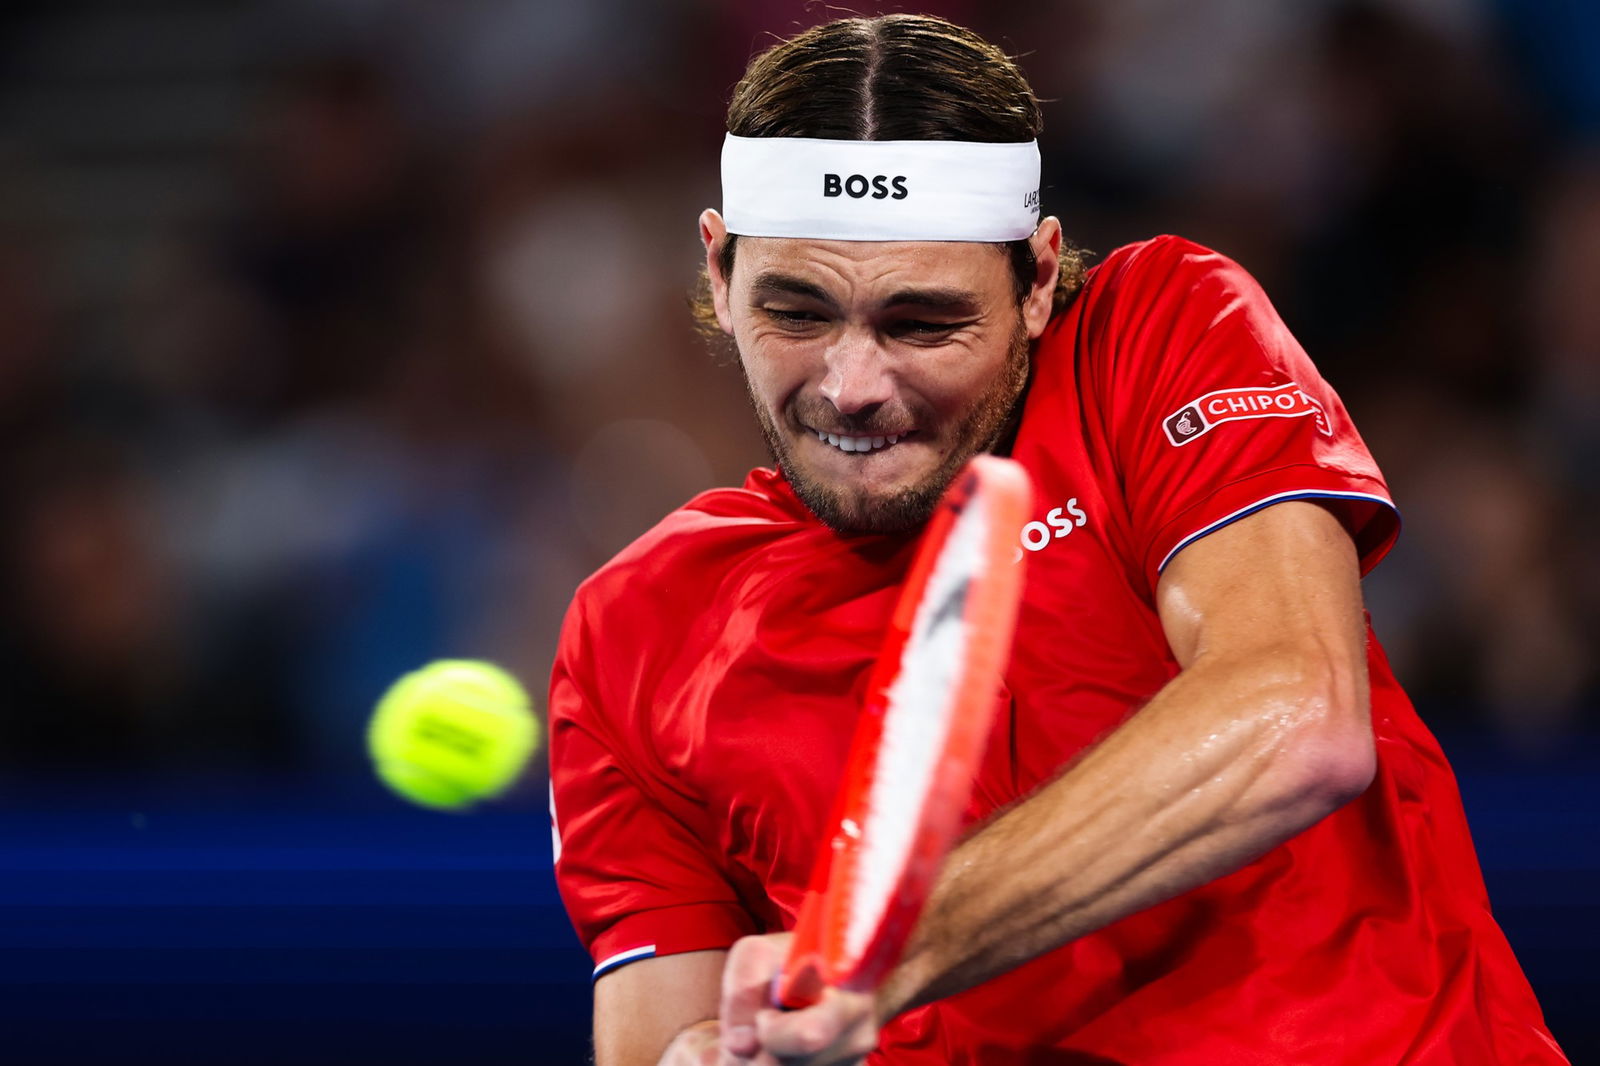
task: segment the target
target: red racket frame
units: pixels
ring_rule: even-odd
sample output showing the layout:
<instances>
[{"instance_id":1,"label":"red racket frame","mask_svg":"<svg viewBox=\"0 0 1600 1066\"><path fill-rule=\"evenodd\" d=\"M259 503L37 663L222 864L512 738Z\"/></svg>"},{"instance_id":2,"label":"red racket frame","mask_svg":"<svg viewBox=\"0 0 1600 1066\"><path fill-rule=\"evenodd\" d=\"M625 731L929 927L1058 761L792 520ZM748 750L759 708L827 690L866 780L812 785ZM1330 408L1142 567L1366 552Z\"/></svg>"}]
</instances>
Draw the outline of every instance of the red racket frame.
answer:
<instances>
[{"instance_id":1,"label":"red racket frame","mask_svg":"<svg viewBox=\"0 0 1600 1066\"><path fill-rule=\"evenodd\" d=\"M993 722L1002 671L1008 659L1022 590L1025 563L1020 548L1020 530L1032 511L1032 480L1018 462L991 456L972 458L946 491L924 531L872 674L831 822L835 829L819 856L798 918L789 958L775 985L775 1001L786 1008L812 1005L828 985L860 991L872 989L897 962L960 824ZM897 879L881 920L859 959L849 959L844 942L855 899L853 867L863 847L860 832L877 763L889 698L926 587L958 517L971 505L989 509L988 538L961 611L971 633L964 667L955 681L956 701L946 741L921 811L906 865Z\"/></svg>"}]
</instances>

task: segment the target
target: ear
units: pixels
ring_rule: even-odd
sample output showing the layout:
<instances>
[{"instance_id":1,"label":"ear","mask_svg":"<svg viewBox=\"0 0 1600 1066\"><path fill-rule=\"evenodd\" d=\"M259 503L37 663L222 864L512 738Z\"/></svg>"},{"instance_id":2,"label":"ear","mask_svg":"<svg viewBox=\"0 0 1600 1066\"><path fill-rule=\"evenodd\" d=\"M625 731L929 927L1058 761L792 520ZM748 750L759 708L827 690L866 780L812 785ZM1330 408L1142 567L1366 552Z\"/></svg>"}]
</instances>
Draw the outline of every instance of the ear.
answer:
<instances>
[{"instance_id":1,"label":"ear","mask_svg":"<svg viewBox=\"0 0 1600 1066\"><path fill-rule=\"evenodd\" d=\"M1059 218L1048 216L1041 221L1030 239L1036 264L1033 285L1022 306L1022 313L1028 336L1034 340L1042 334L1053 312L1054 294L1059 274L1062 234Z\"/></svg>"},{"instance_id":2,"label":"ear","mask_svg":"<svg viewBox=\"0 0 1600 1066\"><path fill-rule=\"evenodd\" d=\"M707 208L699 217L699 230L706 254L706 271L717 321L722 330L731 336L733 331L731 315L729 310L728 289L729 278L723 277L720 260L721 250L728 235L724 220L716 210Z\"/></svg>"}]
</instances>

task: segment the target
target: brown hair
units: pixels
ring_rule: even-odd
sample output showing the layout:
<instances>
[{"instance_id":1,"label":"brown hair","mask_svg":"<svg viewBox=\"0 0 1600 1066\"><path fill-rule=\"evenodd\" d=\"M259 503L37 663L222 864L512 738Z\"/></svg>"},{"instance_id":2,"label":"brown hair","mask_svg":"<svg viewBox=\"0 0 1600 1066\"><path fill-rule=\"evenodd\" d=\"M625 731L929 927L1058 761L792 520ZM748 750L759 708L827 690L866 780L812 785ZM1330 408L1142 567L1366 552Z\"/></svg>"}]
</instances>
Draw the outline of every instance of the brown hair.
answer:
<instances>
[{"instance_id":1,"label":"brown hair","mask_svg":"<svg viewBox=\"0 0 1600 1066\"><path fill-rule=\"evenodd\" d=\"M1025 142L1037 137L1043 126L1039 102L1012 58L973 32L934 16L894 14L873 18L845 18L809 29L755 56L734 91L727 115L728 132L745 137L800 137L857 140L958 140L984 142ZM1081 286L1085 269L1080 251L1063 246L1054 303L1056 312L1068 305ZM1021 239L999 245L1009 254L1019 304L1032 288L1036 263L1029 240ZM690 303L699 329L711 336L721 337L704 269ZM731 276L737 239L729 233L718 252L723 277Z\"/></svg>"}]
</instances>

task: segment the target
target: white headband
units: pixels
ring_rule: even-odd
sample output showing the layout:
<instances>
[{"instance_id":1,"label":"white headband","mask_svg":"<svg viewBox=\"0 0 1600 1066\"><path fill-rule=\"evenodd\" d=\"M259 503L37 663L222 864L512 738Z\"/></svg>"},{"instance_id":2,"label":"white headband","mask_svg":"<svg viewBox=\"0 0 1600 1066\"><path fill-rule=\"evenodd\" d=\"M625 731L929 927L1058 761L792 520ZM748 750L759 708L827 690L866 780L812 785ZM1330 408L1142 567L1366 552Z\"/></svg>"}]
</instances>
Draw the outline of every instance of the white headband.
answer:
<instances>
[{"instance_id":1,"label":"white headband","mask_svg":"<svg viewBox=\"0 0 1600 1066\"><path fill-rule=\"evenodd\" d=\"M748 236L883 241L897 240L999 242L1026 238L1033 233L1039 218L1040 155L1036 142L1000 143L941 141L869 141L792 138L748 138L727 135L721 157L724 218L729 232Z\"/></svg>"}]
</instances>

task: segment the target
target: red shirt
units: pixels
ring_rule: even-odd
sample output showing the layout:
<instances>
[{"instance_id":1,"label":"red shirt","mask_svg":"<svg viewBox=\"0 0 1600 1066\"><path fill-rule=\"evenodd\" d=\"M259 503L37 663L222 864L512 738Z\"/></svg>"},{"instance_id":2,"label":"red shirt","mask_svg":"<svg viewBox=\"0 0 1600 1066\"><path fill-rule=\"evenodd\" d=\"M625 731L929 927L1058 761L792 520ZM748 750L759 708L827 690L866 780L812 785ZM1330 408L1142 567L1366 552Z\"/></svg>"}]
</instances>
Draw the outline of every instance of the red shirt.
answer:
<instances>
[{"instance_id":1,"label":"red shirt","mask_svg":"<svg viewBox=\"0 0 1600 1066\"><path fill-rule=\"evenodd\" d=\"M675 512L581 586L565 625L551 692L551 771L559 888L599 973L637 958L728 946L741 935L792 926L840 776L861 696L913 544L906 537L836 535L818 522L775 471L754 470L742 488L707 492ZM1367 793L1243 869L1062 947L971 991L905 1014L885 1027L873 1063L1225 1065L1565 1063L1489 907L1452 773L1371 639L1369 661L1378 769ZM1165 236L1113 252L1039 341L1014 455L1036 479L1037 518L1021 533L1030 568L1013 657L1006 674L1011 713L1001 713L968 814L975 821L1028 793L1140 706L1178 672L1153 604L1160 570L1185 544L1282 499L1319 499L1343 519L1368 570L1390 547L1399 528L1383 479L1344 410L1248 274L1223 256Z\"/></svg>"}]
</instances>

